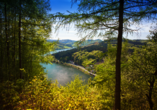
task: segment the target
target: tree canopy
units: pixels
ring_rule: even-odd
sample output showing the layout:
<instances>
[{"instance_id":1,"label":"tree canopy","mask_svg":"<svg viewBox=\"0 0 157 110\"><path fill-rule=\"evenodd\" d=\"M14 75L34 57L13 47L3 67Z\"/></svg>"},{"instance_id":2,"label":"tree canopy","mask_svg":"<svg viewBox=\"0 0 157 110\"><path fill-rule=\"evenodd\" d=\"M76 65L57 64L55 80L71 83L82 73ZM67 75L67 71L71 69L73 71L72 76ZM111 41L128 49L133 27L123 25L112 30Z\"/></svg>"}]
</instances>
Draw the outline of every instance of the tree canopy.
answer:
<instances>
[{"instance_id":1,"label":"tree canopy","mask_svg":"<svg viewBox=\"0 0 157 110\"><path fill-rule=\"evenodd\" d=\"M82 40L83 40L90 37L103 36L110 38L112 36L118 34L117 41L117 45L116 66L116 76L115 97L115 110L120 110L120 95L121 73L121 66L120 68L121 62L121 55L122 41L123 33L126 32L133 32L133 29L128 28L130 27L132 23L138 23L144 18L151 18L155 16L157 11L153 9L156 8L156 1L144 0L136 0L138 1L132 0L80 0L79 3L78 12L76 13L70 13L67 15L61 14L63 13L58 13L55 17L59 18L58 26L57 28L68 24L75 23L79 33L83 34L86 33ZM73 2L74 3L75 3L79 0L72 0Z\"/></svg>"}]
</instances>

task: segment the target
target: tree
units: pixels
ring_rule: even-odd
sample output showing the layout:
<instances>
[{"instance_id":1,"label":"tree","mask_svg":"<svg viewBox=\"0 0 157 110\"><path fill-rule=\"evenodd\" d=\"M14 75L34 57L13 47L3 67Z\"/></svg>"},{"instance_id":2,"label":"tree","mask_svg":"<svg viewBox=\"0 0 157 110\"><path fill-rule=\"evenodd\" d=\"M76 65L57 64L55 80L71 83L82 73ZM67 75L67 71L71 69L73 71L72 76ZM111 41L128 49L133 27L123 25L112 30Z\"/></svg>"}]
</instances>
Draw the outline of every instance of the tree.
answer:
<instances>
[{"instance_id":1,"label":"tree","mask_svg":"<svg viewBox=\"0 0 157 110\"><path fill-rule=\"evenodd\" d=\"M19 0L19 37L18 35L19 39L19 69L20 77L22 80L22 69L21 56L21 8L22 10L21 5L21 0Z\"/></svg>"},{"instance_id":2,"label":"tree","mask_svg":"<svg viewBox=\"0 0 157 110\"><path fill-rule=\"evenodd\" d=\"M120 101L121 102L120 94L121 88L120 84L121 82L121 66L120 68L121 64L121 53L122 43L123 29L123 15L124 11L123 13L124 9L124 0L120 0L119 3L120 4L119 9L119 24L118 35L117 42L118 40L117 44L117 48L116 63L116 78L115 93L115 110L119 110L121 109L120 105L121 105Z\"/></svg>"},{"instance_id":3,"label":"tree","mask_svg":"<svg viewBox=\"0 0 157 110\"><path fill-rule=\"evenodd\" d=\"M5 88L4 86L0 86L1 91L0 94L0 109L13 109L13 107L9 104L16 92L20 93L25 84L29 81L35 76L40 76L41 74L42 78L45 73L44 74L44 70L40 63L51 63L51 62L53 58L50 54L47 54L54 49L54 47L55 43L49 43L47 42L47 38L49 38L49 34L51 31L51 25L52 21L51 18L47 12L50 10L49 0L0 0L0 85L5 85ZM5 103L3 95L4 94L8 97L7 103ZM16 90L13 86L10 86L10 84L16 86ZM9 105L4 108L3 105L5 104Z\"/></svg>"},{"instance_id":4,"label":"tree","mask_svg":"<svg viewBox=\"0 0 157 110\"><path fill-rule=\"evenodd\" d=\"M49 59L47 58L53 58L49 56L44 56L44 54L52 50L55 43L47 43L46 38L50 37L48 35L51 30L51 24L52 22L50 17L47 13L47 12L50 8L49 7L49 0L43 1L45 0L16 0L12 1L8 0L1 0L0 3L0 11L2 12L0 15L0 24L1 28L0 35L0 41L1 45L0 50L0 56L1 68L0 66L1 76L2 82L8 80L15 80L20 78L26 80L31 76L32 78L33 74L29 74L31 73L38 74L42 68L39 63L42 61L43 62L51 62L47 60Z\"/></svg>"},{"instance_id":5,"label":"tree","mask_svg":"<svg viewBox=\"0 0 157 110\"><path fill-rule=\"evenodd\" d=\"M153 27L151 27L150 34L149 36L148 34L148 37L149 39L154 41L157 42L157 25Z\"/></svg>"},{"instance_id":6,"label":"tree","mask_svg":"<svg viewBox=\"0 0 157 110\"><path fill-rule=\"evenodd\" d=\"M129 67L125 72L124 76L128 76L128 80L130 80L130 79L135 82L134 83L133 85L137 88L139 88L134 90L135 94L135 95L133 96L137 98L133 99L136 103L136 100L138 100L140 104L142 102L146 104L144 105L150 105L148 106L143 107L143 109L151 109L151 110L156 109L157 106L155 106L156 100L156 92L155 94L156 86L156 68L157 64L156 61L157 57L156 44L153 42L149 42L148 45L144 46L141 48L135 48L133 55L132 54L128 60L129 64ZM139 101L139 97L138 95L142 96L142 97ZM130 93L132 91L134 91L130 89ZM139 106L138 104L137 106ZM127 71L129 72L126 72ZM138 93L139 92L141 93Z\"/></svg>"},{"instance_id":7,"label":"tree","mask_svg":"<svg viewBox=\"0 0 157 110\"><path fill-rule=\"evenodd\" d=\"M133 30L128 27L132 24L130 23L135 23L140 21L144 18L148 17L150 18L152 14L156 14L157 11L153 9L153 8L157 2L156 1L144 0L146 1L140 0L91 0L81 0L79 3L78 13L70 13L66 15L59 13L55 16L58 18L59 17L60 18L60 22L58 24L57 28L64 25L72 23L76 23L76 28L77 26L79 34L86 32L87 33L82 40L83 40L88 37L103 36L110 38L113 35L117 34L118 31L117 45L117 49L116 70L116 80L115 99L115 110L120 110L120 81L121 83L120 76L120 67L121 61L120 63L121 53L121 45L123 32L133 32ZM73 0L73 4L77 2L77 0Z\"/></svg>"}]
</instances>

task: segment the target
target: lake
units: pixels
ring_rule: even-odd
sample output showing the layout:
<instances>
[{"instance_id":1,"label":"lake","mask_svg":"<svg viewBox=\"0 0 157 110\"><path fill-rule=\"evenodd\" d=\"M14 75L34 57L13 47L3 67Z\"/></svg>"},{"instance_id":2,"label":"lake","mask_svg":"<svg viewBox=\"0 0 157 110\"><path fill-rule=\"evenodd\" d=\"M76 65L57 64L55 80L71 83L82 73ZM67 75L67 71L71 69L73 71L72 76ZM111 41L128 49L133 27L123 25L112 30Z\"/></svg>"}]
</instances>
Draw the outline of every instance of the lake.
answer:
<instances>
[{"instance_id":1,"label":"lake","mask_svg":"<svg viewBox=\"0 0 157 110\"><path fill-rule=\"evenodd\" d=\"M53 80L57 80L59 83L60 84L64 86L65 85L69 82L69 83L75 78L72 78L76 75L78 75L83 78L81 79L84 80L86 83L91 76L93 79L93 76L88 75L84 73L77 69L73 68L72 67L61 64L53 63L52 65L50 64L41 64L44 68L45 66L45 70L44 71L48 73L47 76L47 77L52 79ZM68 49L63 49L61 50L56 50L55 52L51 52L51 54L54 53L62 51L70 50Z\"/></svg>"}]
</instances>

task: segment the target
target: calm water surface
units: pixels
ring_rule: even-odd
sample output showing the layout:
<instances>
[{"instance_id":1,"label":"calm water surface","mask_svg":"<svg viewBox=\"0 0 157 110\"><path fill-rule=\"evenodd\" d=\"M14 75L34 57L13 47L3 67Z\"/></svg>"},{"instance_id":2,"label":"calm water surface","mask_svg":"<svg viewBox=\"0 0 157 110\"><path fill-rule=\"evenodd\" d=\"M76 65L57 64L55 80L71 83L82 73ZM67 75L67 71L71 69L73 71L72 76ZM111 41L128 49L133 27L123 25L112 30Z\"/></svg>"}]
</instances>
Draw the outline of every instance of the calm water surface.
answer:
<instances>
[{"instance_id":1,"label":"calm water surface","mask_svg":"<svg viewBox=\"0 0 157 110\"><path fill-rule=\"evenodd\" d=\"M43 70L48 73L47 76L47 77L53 79L51 80L55 80L57 79L59 83L59 84L64 85L66 85L69 81L69 83L74 79L72 78L76 75L78 75L83 78L81 79L84 80L86 83L91 76L93 79L93 76L88 75L76 69L69 66L64 65L55 63L51 64L53 65L49 64L40 64L47 69ZM60 51L64 51L62 50L57 50Z\"/></svg>"}]
</instances>

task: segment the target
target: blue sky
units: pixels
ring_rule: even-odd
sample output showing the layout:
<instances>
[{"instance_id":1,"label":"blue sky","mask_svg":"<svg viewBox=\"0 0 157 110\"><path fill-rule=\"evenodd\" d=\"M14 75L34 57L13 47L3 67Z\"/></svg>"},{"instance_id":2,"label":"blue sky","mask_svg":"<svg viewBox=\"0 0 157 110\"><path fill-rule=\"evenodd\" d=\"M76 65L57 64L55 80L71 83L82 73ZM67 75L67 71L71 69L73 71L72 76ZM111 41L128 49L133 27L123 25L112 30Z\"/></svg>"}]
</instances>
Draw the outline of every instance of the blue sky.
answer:
<instances>
[{"instance_id":1,"label":"blue sky","mask_svg":"<svg viewBox=\"0 0 157 110\"><path fill-rule=\"evenodd\" d=\"M72 6L74 7L71 8L71 0L50 0L51 10L52 13L60 12L65 13L68 11L66 10L73 11L77 10L77 5L76 4Z\"/></svg>"},{"instance_id":2,"label":"blue sky","mask_svg":"<svg viewBox=\"0 0 157 110\"><path fill-rule=\"evenodd\" d=\"M67 10L71 12L76 12L77 10L77 4L76 4L71 7L71 0L50 0L51 10L50 14L51 13L55 13L59 12L63 13L67 13ZM141 29L137 32L134 32L134 34L122 35L126 38L131 39L147 39L147 35L149 34L150 26L151 26L155 25L150 22L144 21L143 22L141 25L135 25L137 26L133 25L132 27L134 28L136 27ZM50 37L51 35L51 39L66 39L77 40L81 39L77 34L77 30L73 27L75 26L70 26L72 27L68 29L70 30L64 29L60 29L58 32L58 33L51 32ZM95 39L97 39L96 37Z\"/></svg>"}]
</instances>

